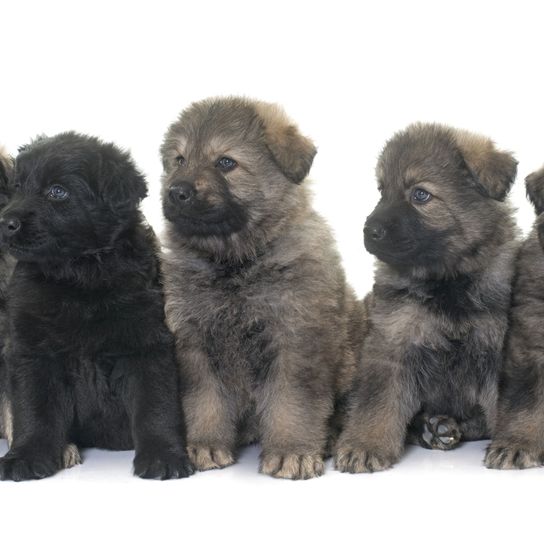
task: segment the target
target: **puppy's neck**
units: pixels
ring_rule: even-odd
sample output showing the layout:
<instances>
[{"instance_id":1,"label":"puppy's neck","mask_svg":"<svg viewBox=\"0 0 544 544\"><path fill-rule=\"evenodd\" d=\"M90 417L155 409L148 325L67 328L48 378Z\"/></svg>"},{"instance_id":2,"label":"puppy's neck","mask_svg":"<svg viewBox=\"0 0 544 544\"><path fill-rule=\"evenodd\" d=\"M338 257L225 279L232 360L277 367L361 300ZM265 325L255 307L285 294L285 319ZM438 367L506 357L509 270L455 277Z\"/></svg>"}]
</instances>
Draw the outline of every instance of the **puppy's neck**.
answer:
<instances>
[{"instance_id":1,"label":"puppy's neck","mask_svg":"<svg viewBox=\"0 0 544 544\"><path fill-rule=\"evenodd\" d=\"M118 233L108 246L83 253L79 256L62 259L32 263L43 277L50 281L89 289L114 287L128 282L137 270L139 275L150 277L157 273L157 264L158 246L152 229L142 222L135 222L128 228Z\"/></svg>"}]
</instances>

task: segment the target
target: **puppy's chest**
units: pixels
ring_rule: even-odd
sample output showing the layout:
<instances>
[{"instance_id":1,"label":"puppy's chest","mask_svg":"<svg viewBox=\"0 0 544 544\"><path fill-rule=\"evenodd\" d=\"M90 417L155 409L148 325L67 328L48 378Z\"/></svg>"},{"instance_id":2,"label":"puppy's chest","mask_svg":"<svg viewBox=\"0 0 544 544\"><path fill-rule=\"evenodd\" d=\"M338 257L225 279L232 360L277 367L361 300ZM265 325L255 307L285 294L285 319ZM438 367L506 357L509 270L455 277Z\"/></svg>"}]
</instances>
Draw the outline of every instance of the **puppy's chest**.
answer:
<instances>
[{"instance_id":1,"label":"puppy's chest","mask_svg":"<svg viewBox=\"0 0 544 544\"><path fill-rule=\"evenodd\" d=\"M461 279L457 282L428 282L423 286L407 289L378 288L375 292L377 299L374 320L382 330L383 334L389 337L400 353L405 353L419 348L435 352L456 353L471 343L483 346L495 345L502 332L507 310L490 297L486 304L485 297L475 289L470 282Z\"/></svg>"},{"instance_id":2,"label":"puppy's chest","mask_svg":"<svg viewBox=\"0 0 544 544\"><path fill-rule=\"evenodd\" d=\"M26 304L15 309L13 313L13 322L18 337L22 337L27 344L49 349L87 355L94 353L117 343L120 335L124 330L123 323L125 316L124 308L109 297L94 293L74 293L67 290L63 292L37 292Z\"/></svg>"},{"instance_id":3,"label":"puppy's chest","mask_svg":"<svg viewBox=\"0 0 544 544\"><path fill-rule=\"evenodd\" d=\"M226 380L234 379L251 387L265 380L272 367L277 354L274 344L278 322L281 318L281 294L256 279L249 277L222 278L202 285L194 291L190 303L186 306L186 311L192 324L191 329L197 331L202 345L214 370Z\"/></svg>"}]
</instances>

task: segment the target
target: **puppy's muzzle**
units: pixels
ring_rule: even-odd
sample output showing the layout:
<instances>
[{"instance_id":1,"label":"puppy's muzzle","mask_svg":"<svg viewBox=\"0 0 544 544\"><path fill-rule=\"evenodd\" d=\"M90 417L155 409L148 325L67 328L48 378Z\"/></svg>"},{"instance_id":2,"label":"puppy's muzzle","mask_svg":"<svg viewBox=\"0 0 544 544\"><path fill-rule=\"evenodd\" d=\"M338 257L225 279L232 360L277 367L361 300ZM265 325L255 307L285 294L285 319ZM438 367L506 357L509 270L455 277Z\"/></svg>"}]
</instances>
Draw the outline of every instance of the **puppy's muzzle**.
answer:
<instances>
[{"instance_id":1,"label":"puppy's muzzle","mask_svg":"<svg viewBox=\"0 0 544 544\"><path fill-rule=\"evenodd\" d=\"M364 229L364 233L365 237L369 238L375 242L381 241L386 237L387 231L385 227L381 224L374 222L366 222Z\"/></svg>"},{"instance_id":2,"label":"puppy's muzzle","mask_svg":"<svg viewBox=\"0 0 544 544\"><path fill-rule=\"evenodd\" d=\"M5 216L1 215L0 218L0 231L3 237L8 238L14 236L21 228L21 221L17 217L9 215Z\"/></svg>"},{"instance_id":3,"label":"puppy's muzzle","mask_svg":"<svg viewBox=\"0 0 544 544\"><path fill-rule=\"evenodd\" d=\"M169 188L168 196L171 202L176 205L182 205L184 206L193 202L195 198L196 194L196 190L194 186L190 183L186 182L179 182Z\"/></svg>"}]
</instances>

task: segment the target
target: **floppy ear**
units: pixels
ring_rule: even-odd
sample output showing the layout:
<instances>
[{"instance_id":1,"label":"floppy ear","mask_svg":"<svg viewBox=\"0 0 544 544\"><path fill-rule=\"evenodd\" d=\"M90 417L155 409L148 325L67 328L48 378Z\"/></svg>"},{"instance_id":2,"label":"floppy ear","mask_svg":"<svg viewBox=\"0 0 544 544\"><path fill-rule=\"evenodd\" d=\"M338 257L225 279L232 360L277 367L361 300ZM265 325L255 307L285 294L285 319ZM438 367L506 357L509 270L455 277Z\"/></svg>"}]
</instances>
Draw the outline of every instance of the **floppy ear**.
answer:
<instances>
[{"instance_id":1,"label":"floppy ear","mask_svg":"<svg viewBox=\"0 0 544 544\"><path fill-rule=\"evenodd\" d=\"M525 178L525 180L527 195L529 199L535 208L536 213L539 215L544 211L544 166L542 168L534 172Z\"/></svg>"},{"instance_id":2,"label":"floppy ear","mask_svg":"<svg viewBox=\"0 0 544 544\"><path fill-rule=\"evenodd\" d=\"M143 174L138 170L129 154L112 145L106 147L101 156L100 166L98 174L99 180L99 190L102 197L105 201L110 202L116 207L125 208L137 208L143 198L147 197L147 185Z\"/></svg>"},{"instance_id":3,"label":"floppy ear","mask_svg":"<svg viewBox=\"0 0 544 544\"><path fill-rule=\"evenodd\" d=\"M497 150L493 141L485 137L464 131L455 131L457 143L467 166L475 179L488 196L496 200L502 201L508 193L516 177L518 163L511 152Z\"/></svg>"},{"instance_id":4,"label":"floppy ear","mask_svg":"<svg viewBox=\"0 0 544 544\"><path fill-rule=\"evenodd\" d=\"M262 122L265 135L266 143L280 169L289 180L297 184L303 181L309 172L317 151L312 141L300 134L297 126L293 124L280 107L274 104L258 102L254 106Z\"/></svg>"}]
</instances>

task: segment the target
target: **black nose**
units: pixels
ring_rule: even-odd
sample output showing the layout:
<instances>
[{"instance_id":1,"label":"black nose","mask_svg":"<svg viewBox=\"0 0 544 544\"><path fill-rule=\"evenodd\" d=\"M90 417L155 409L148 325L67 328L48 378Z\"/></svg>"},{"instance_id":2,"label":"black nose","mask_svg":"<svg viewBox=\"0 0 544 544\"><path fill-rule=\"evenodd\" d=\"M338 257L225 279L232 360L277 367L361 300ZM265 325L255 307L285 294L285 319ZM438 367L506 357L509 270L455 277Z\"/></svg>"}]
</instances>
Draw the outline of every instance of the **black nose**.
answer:
<instances>
[{"instance_id":1,"label":"black nose","mask_svg":"<svg viewBox=\"0 0 544 544\"><path fill-rule=\"evenodd\" d=\"M187 182L182 182L172 185L169 189L169 197L172 202L178 204L185 204L190 202L194 197L196 193L195 189L193 185Z\"/></svg>"},{"instance_id":2,"label":"black nose","mask_svg":"<svg viewBox=\"0 0 544 544\"><path fill-rule=\"evenodd\" d=\"M385 238L387 232L385 228L381 225L377 224L372 224L364 226L364 232L365 236L369 237L375 241L379 241Z\"/></svg>"},{"instance_id":3,"label":"black nose","mask_svg":"<svg viewBox=\"0 0 544 544\"><path fill-rule=\"evenodd\" d=\"M0 217L0 229L3 235L7 237L10 237L16 234L21 228L21 224L20 220L14 217Z\"/></svg>"}]
</instances>

